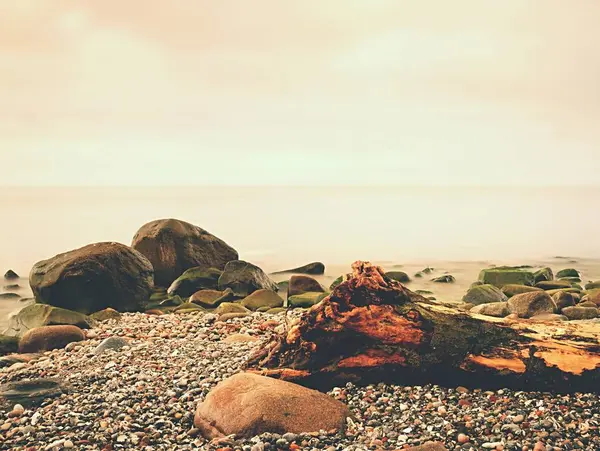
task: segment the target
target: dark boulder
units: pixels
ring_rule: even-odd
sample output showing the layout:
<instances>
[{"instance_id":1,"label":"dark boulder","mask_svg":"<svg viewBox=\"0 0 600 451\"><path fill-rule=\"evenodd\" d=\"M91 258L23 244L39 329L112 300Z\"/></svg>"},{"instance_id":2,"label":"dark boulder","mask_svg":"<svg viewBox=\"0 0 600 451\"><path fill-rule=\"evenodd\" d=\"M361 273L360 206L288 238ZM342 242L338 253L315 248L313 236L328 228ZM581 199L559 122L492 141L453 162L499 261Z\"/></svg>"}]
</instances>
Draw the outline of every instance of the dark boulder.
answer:
<instances>
[{"instance_id":1,"label":"dark boulder","mask_svg":"<svg viewBox=\"0 0 600 451\"><path fill-rule=\"evenodd\" d=\"M544 267L534 272L534 281L535 283L543 281L550 281L554 279L553 270L549 267Z\"/></svg>"},{"instance_id":2,"label":"dark boulder","mask_svg":"<svg viewBox=\"0 0 600 451\"><path fill-rule=\"evenodd\" d=\"M575 299L571 293L561 291L556 293L552 297L559 311L566 307L577 305Z\"/></svg>"},{"instance_id":3,"label":"dark boulder","mask_svg":"<svg viewBox=\"0 0 600 451\"><path fill-rule=\"evenodd\" d=\"M308 276L302 275L295 275L290 278L288 289L288 297L308 292L325 292L324 287L316 280Z\"/></svg>"},{"instance_id":4,"label":"dark boulder","mask_svg":"<svg viewBox=\"0 0 600 451\"><path fill-rule=\"evenodd\" d=\"M18 351L19 338L12 336L0 335L0 355L4 355L14 353Z\"/></svg>"},{"instance_id":5,"label":"dark boulder","mask_svg":"<svg viewBox=\"0 0 600 451\"><path fill-rule=\"evenodd\" d=\"M16 381L12 381L0 386L0 399L7 405L11 407L15 404L20 404L27 408L41 404L45 399L58 397L70 391L70 387L62 380L55 378L47 379L39 378L37 379L28 379Z\"/></svg>"},{"instance_id":6,"label":"dark boulder","mask_svg":"<svg viewBox=\"0 0 600 451\"><path fill-rule=\"evenodd\" d=\"M556 273L556 277L557 279L568 278L575 278L579 279L580 275L579 271L573 268L568 268L560 270Z\"/></svg>"},{"instance_id":7,"label":"dark boulder","mask_svg":"<svg viewBox=\"0 0 600 451\"><path fill-rule=\"evenodd\" d=\"M552 281L542 281L535 284L535 287L540 288L544 290L550 290L567 288L571 288L571 284L567 281L554 280Z\"/></svg>"},{"instance_id":8,"label":"dark boulder","mask_svg":"<svg viewBox=\"0 0 600 451\"><path fill-rule=\"evenodd\" d=\"M172 219L162 219L147 223L138 230L133 239L132 247L147 257L153 265L155 273L155 285L169 287L173 281L187 270L196 267L210 267L221 269L230 261L239 259L237 251L220 239L201 228L183 221Z\"/></svg>"},{"instance_id":9,"label":"dark boulder","mask_svg":"<svg viewBox=\"0 0 600 451\"><path fill-rule=\"evenodd\" d=\"M395 280L401 283L406 283L410 282L410 278L407 273L400 271L390 271L385 273L385 276L393 280Z\"/></svg>"},{"instance_id":10,"label":"dark boulder","mask_svg":"<svg viewBox=\"0 0 600 451\"><path fill-rule=\"evenodd\" d=\"M47 304L88 314L110 307L118 311L138 311L148 300L153 288L153 269L149 261L140 253L122 244L111 242L105 242L89 245L34 264L30 274L30 284L37 302Z\"/></svg>"},{"instance_id":11,"label":"dark boulder","mask_svg":"<svg viewBox=\"0 0 600 451\"><path fill-rule=\"evenodd\" d=\"M230 288L235 296L244 297L259 289L269 289L273 291L278 291L278 287L276 283L267 276L262 269L248 262L240 260L236 260L227 263L223 272L219 279L218 284L219 290L224 290Z\"/></svg>"},{"instance_id":12,"label":"dark boulder","mask_svg":"<svg viewBox=\"0 0 600 451\"><path fill-rule=\"evenodd\" d=\"M455 279L453 275L447 274L448 275L443 275L432 279L433 282L440 283L454 283L455 281Z\"/></svg>"},{"instance_id":13,"label":"dark boulder","mask_svg":"<svg viewBox=\"0 0 600 451\"><path fill-rule=\"evenodd\" d=\"M510 313L515 313L521 318L529 318L544 313L556 313L556 305L550 295L542 290L533 292L518 294L510 298L507 303Z\"/></svg>"},{"instance_id":14,"label":"dark boulder","mask_svg":"<svg viewBox=\"0 0 600 451\"><path fill-rule=\"evenodd\" d=\"M9 280L14 280L19 279L19 275L12 270L10 268L4 275L4 279Z\"/></svg>"},{"instance_id":15,"label":"dark boulder","mask_svg":"<svg viewBox=\"0 0 600 451\"><path fill-rule=\"evenodd\" d=\"M325 267L323 263L319 262L313 262L303 266L292 269L285 270L281 271L278 271L272 274L294 273L316 275L323 275L325 271Z\"/></svg>"},{"instance_id":16,"label":"dark boulder","mask_svg":"<svg viewBox=\"0 0 600 451\"><path fill-rule=\"evenodd\" d=\"M178 295L182 297L188 297L201 290L206 289L217 289L219 277L221 276L222 272L221 270L214 268L195 267L187 270L171 284L167 291L168 295Z\"/></svg>"}]
</instances>

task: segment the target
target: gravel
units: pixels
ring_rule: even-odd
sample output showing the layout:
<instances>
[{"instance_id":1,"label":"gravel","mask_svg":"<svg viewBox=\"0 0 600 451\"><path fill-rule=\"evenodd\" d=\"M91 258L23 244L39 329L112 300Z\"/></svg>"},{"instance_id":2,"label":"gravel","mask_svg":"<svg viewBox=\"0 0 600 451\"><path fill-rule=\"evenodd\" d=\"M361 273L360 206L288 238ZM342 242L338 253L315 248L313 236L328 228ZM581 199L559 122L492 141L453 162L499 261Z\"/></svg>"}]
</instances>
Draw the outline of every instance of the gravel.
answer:
<instances>
[{"instance_id":1,"label":"gravel","mask_svg":"<svg viewBox=\"0 0 600 451\"><path fill-rule=\"evenodd\" d=\"M600 398L595 394L579 393L567 395L499 390L495 392L433 386L405 386L381 384L361 387L351 384L331 390L330 395L348 404L354 415L344 433L265 434L246 440L224 439L208 443L193 426L194 408L218 382L239 371L251 351L264 344L270 334L284 327L285 315L254 314L218 323L214 314L198 313L159 315L124 314L119 321L112 320L102 323L89 334L94 338L71 345L67 349L46 352L33 362L0 369L0 383L31 378L61 377L72 389L69 393L47 401L35 408L7 407L0 412L0 450L42 450L65 449L90 450L218 450L226 451L325 450L332 451L393 450L430 441L442 441L451 450L600 450ZM127 346L96 354L95 349L108 337L121 337L127 340ZM241 333L257 337L260 341L225 343L224 338Z\"/></svg>"}]
</instances>

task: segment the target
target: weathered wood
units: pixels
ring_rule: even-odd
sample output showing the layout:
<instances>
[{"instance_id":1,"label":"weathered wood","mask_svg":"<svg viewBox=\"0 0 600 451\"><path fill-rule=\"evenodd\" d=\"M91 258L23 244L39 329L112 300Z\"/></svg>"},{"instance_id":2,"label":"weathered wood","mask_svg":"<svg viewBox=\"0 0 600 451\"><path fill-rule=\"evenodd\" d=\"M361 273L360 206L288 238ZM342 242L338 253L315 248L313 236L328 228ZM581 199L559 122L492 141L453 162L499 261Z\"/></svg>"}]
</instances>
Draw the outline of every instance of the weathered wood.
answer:
<instances>
[{"instance_id":1,"label":"weathered wood","mask_svg":"<svg viewBox=\"0 0 600 451\"><path fill-rule=\"evenodd\" d=\"M481 388L508 387L518 389L564 392L581 391L600 392L600 324L579 322L539 323L524 321L513 321L462 312L430 301L409 290L396 281L386 278L382 269L367 262L355 262L352 276L339 285L329 296L309 310L282 335L274 335L270 342L249 359L247 369L263 374L323 389L350 381L357 383L392 382L399 383L436 383L448 386L460 385Z\"/></svg>"}]
</instances>

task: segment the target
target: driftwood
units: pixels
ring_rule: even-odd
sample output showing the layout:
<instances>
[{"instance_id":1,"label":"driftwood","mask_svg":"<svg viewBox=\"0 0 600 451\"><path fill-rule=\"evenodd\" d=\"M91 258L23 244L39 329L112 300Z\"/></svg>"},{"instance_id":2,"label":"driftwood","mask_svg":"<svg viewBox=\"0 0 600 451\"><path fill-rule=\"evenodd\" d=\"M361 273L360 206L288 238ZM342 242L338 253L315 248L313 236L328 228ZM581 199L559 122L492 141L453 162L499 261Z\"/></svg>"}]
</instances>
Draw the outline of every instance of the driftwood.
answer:
<instances>
[{"instance_id":1,"label":"driftwood","mask_svg":"<svg viewBox=\"0 0 600 451\"><path fill-rule=\"evenodd\" d=\"M350 382L361 384L383 382L411 384L436 383L441 385L485 388L506 387L523 390L567 392L580 391L600 392L600 323L578 322L536 323L523 320L513 321L462 312L427 300L385 276L383 270L366 262L355 262L352 276L335 288L329 296L306 312L282 335L274 335L269 343L250 358L246 366L251 371L321 389Z\"/></svg>"}]
</instances>

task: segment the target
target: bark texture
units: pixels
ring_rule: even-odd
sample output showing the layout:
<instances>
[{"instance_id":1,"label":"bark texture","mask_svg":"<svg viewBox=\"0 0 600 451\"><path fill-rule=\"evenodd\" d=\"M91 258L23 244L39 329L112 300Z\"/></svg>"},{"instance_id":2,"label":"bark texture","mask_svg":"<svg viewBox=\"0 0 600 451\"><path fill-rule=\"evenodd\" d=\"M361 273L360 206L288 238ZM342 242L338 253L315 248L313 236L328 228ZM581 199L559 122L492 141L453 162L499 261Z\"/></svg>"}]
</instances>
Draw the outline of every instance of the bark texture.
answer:
<instances>
[{"instance_id":1,"label":"bark texture","mask_svg":"<svg viewBox=\"0 0 600 451\"><path fill-rule=\"evenodd\" d=\"M282 335L274 335L269 343L248 359L247 368L258 373L320 389L324 389L350 381L361 384L381 382L410 383L435 383L447 386L461 385L474 388L508 387L517 389L564 392L583 391L600 392L600 323L510 321L462 312L426 299L385 276L383 269L366 262L354 262L352 276L337 286L329 296L309 310Z\"/></svg>"}]
</instances>

